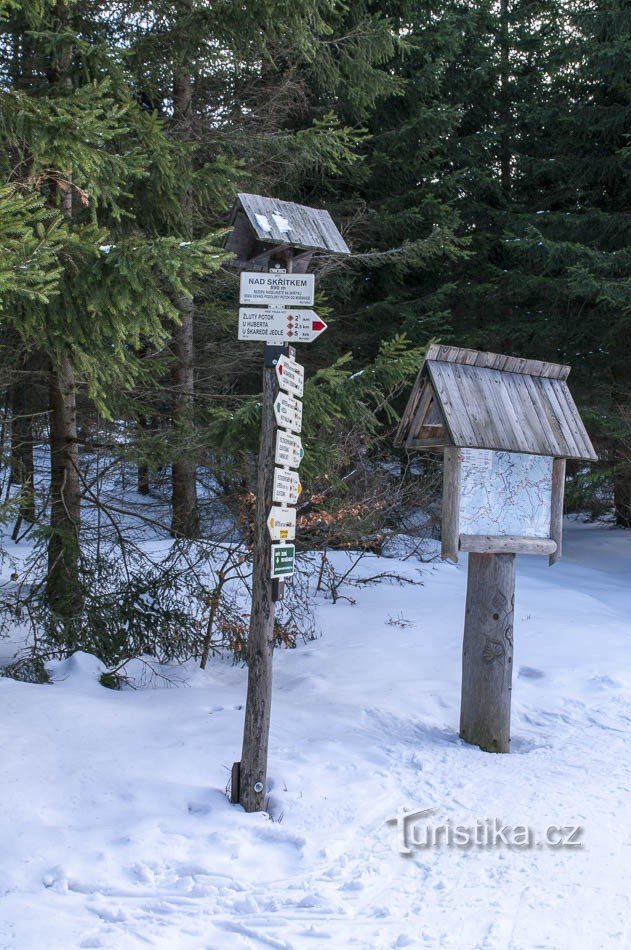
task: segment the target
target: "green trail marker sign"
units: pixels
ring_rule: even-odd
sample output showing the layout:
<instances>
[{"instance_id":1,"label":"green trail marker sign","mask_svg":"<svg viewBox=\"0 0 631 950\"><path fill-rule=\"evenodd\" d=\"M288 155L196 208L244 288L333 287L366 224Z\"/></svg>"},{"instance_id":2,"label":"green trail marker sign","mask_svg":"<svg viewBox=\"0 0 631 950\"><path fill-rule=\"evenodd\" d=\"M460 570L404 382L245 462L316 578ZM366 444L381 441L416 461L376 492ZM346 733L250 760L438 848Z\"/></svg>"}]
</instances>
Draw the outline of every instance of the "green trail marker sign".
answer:
<instances>
[{"instance_id":1,"label":"green trail marker sign","mask_svg":"<svg viewBox=\"0 0 631 950\"><path fill-rule=\"evenodd\" d=\"M272 563L271 578L282 578L290 576L294 574L295 566L295 544L273 544L271 552L272 556Z\"/></svg>"}]
</instances>

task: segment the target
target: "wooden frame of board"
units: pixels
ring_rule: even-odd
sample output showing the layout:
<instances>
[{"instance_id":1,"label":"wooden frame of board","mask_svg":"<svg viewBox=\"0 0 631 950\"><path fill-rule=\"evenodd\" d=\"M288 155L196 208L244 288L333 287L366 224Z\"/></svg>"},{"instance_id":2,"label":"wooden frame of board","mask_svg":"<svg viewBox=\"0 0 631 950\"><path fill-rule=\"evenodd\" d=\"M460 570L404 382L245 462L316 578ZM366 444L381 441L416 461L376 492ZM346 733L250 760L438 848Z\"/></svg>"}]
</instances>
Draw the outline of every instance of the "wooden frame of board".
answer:
<instances>
[{"instance_id":1,"label":"wooden frame of board","mask_svg":"<svg viewBox=\"0 0 631 950\"><path fill-rule=\"evenodd\" d=\"M456 561L460 551L489 554L516 553L548 555L552 565L562 554L562 520L566 459L596 460L596 455L566 382L571 368L565 365L433 344L428 349L397 432L395 444L410 449L444 452L444 471L441 556ZM461 449L482 449L542 456L552 459L552 474L549 537L461 533Z\"/></svg>"}]
</instances>

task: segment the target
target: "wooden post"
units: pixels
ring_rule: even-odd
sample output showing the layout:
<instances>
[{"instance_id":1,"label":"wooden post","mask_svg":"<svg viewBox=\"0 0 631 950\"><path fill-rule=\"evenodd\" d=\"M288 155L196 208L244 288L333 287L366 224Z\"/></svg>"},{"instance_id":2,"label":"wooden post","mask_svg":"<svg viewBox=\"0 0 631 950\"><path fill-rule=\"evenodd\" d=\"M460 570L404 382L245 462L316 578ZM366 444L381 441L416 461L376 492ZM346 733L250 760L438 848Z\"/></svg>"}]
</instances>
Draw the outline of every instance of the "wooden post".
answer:
<instances>
[{"instance_id":1,"label":"wooden post","mask_svg":"<svg viewBox=\"0 0 631 950\"><path fill-rule=\"evenodd\" d=\"M247 649L248 681L243 742L239 781L239 801L246 811L261 811L265 805L268 744L272 691L272 666L274 639L274 618L275 606L272 598L271 561L271 541L267 526L267 518L272 502L274 467L274 446L275 426L273 406L276 392L275 369L269 351L280 349L266 345L266 358L263 373L262 427L259 455L254 540L254 556L252 586L252 605Z\"/></svg>"},{"instance_id":2,"label":"wooden post","mask_svg":"<svg viewBox=\"0 0 631 950\"><path fill-rule=\"evenodd\" d=\"M269 732L271 715L275 604L283 595L283 587L271 579L272 544L267 525L268 515L273 503L273 486L275 462L275 425L274 402L277 394L276 363L281 353L294 356L296 351L287 344L280 346L266 344L263 374L262 419L258 469L256 509L255 514L252 589L252 604L247 649L248 681L241 762L233 766L233 782L238 774L238 802L249 812L264 810L267 792L266 786ZM287 254L287 271L291 273L291 253Z\"/></svg>"},{"instance_id":3,"label":"wooden post","mask_svg":"<svg viewBox=\"0 0 631 950\"><path fill-rule=\"evenodd\" d=\"M556 543L556 551L550 554L548 565L552 566L562 556L562 543L564 496L566 462L565 458L555 458L553 462L551 500L551 515L550 536Z\"/></svg>"},{"instance_id":4,"label":"wooden post","mask_svg":"<svg viewBox=\"0 0 631 950\"><path fill-rule=\"evenodd\" d=\"M510 717L513 645L514 596L515 586L515 557L514 553L496 554L482 554L470 553L469 557L465 623L463 649L460 735L466 742L476 745L489 752L508 752L510 740Z\"/></svg>"},{"instance_id":5,"label":"wooden post","mask_svg":"<svg viewBox=\"0 0 631 950\"><path fill-rule=\"evenodd\" d=\"M460 529L459 528L459 514L461 471L460 451L458 447L448 446L444 450L443 502L442 507L441 532L441 558L450 560L457 564L458 558Z\"/></svg>"}]
</instances>

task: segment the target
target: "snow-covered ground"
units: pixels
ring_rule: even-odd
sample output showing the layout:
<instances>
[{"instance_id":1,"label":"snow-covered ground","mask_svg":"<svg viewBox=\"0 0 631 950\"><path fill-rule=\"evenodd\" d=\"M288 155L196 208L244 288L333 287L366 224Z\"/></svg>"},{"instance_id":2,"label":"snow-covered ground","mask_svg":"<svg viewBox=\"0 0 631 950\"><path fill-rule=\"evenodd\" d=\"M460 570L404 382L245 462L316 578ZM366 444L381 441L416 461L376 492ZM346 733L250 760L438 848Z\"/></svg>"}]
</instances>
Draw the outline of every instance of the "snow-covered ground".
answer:
<instances>
[{"instance_id":1,"label":"snow-covered ground","mask_svg":"<svg viewBox=\"0 0 631 950\"><path fill-rule=\"evenodd\" d=\"M0 678L1 741L0 947L30 950L84 947L125 948L379 948L417 946L459 948L622 948L631 940L631 532L567 522L564 559L551 570L545 558L518 558L511 755L489 755L458 739L460 656L467 565L388 561L385 566L415 578L421 565L423 586L380 585L352 591L358 604L319 602L318 621L323 637L291 651L277 651L269 776L269 814L246 814L224 797L230 766L240 753L246 670L214 659L205 675L191 666L172 671L181 687L112 691L98 685L99 662L83 654L54 667L54 685L31 685ZM551 825L582 826L581 848L435 847L399 854L396 824L386 822L401 809L435 809L422 823L471 826L487 820L530 827L538 837ZM363 562L362 572L375 573L375 562Z\"/></svg>"}]
</instances>

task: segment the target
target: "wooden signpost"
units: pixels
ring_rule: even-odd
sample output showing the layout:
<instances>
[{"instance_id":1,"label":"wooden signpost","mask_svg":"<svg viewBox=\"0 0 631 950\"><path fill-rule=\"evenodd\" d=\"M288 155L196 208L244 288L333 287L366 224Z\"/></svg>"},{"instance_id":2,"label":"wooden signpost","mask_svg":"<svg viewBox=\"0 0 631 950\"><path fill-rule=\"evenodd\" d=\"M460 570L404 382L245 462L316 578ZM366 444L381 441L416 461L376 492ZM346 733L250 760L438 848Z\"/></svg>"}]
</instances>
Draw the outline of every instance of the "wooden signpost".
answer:
<instances>
[{"instance_id":1,"label":"wooden signpost","mask_svg":"<svg viewBox=\"0 0 631 950\"><path fill-rule=\"evenodd\" d=\"M396 444L414 449L444 452L444 467L441 557L457 562L460 551L469 552L467 591L463 647L460 737L490 752L509 752L515 577L515 554L546 554L552 565L561 555L564 477L566 458L596 460L596 455L567 386L568 366L431 344L413 388L396 437Z\"/></svg>"},{"instance_id":2,"label":"wooden signpost","mask_svg":"<svg viewBox=\"0 0 631 950\"><path fill-rule=\"evenodd\" d=\"M226 248L235 252L241 272L238 340L265 342L261 430L254 531L254 558L252 582L252 602L247 650L248 684L241 760L232 766L231 801L240 804L248 811L264 810L267 797L267 763L271 709L275 603L283 598L285 580L293 575L295 568L296 511L294 507L302 490L297 470L304 454L301 440L304 369L296 360L292 343L311 342L327 328L311 308L314 301L315 276L305 272L314 252L350 253L327 212L256 195L239 194L232 216L233 230L226 242Z\"/></svg>"}]
</instances>

